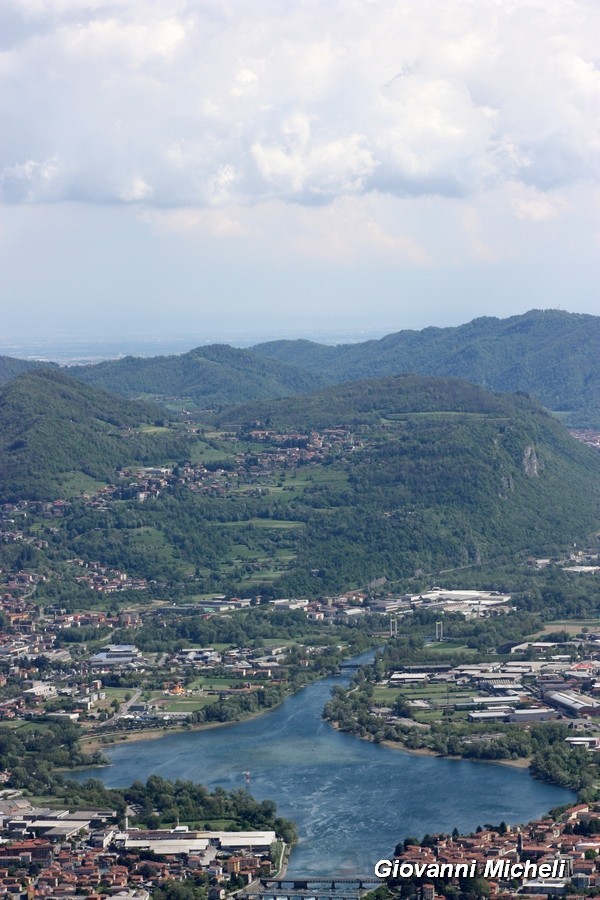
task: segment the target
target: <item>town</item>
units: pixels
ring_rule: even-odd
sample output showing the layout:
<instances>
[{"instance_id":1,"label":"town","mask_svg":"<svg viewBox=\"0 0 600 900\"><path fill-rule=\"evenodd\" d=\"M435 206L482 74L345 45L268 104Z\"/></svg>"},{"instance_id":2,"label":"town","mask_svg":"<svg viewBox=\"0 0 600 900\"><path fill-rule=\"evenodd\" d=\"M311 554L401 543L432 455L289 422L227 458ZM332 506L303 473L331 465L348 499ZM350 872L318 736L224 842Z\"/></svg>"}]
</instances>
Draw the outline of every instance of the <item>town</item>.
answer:
<instances>
[{"instance_id":1,"label":"town","mask_svg":"<svg viewBox=\"0 0 600 900\"><path fill-rule=\"evenodd\" d=\"M451 835L435 835L422 842L410 837L398 847L395 859L378 863L381 874L392 887L399 887L402 881L412 881L423 900L431 900L453 895L462 879L465 890L497 897L557 896L568 895L572 897L597 896L600 883L600 805L583 803L553 811L552 815L513 828L503 823L478 828L475 834L460 836L457 831Z\"/></svg>"},{"instance_id":2,"label":"town","mask_svg":"<svg viewBox=\"0 0 600 900\"><path fill-rule=\"evenodd\" d=\"M220 900L230 891L250 883L259 877L272 875L283 863L285 846L279 842L274 830L252 831L225 831L194 829L182 825L167 829L145 830L128 826L128 816L121 826L117 810L103 809L70 810L56 807L44 808L32 805L19 791L3 790L0 794L1 841L0 846L0 892L4 895L32 898L84 896L88 898L115 896L137 900L147 900L155 889L169 882L191 881L198 885L210 886L208 897Z\"/></svg>"}]
</instances>

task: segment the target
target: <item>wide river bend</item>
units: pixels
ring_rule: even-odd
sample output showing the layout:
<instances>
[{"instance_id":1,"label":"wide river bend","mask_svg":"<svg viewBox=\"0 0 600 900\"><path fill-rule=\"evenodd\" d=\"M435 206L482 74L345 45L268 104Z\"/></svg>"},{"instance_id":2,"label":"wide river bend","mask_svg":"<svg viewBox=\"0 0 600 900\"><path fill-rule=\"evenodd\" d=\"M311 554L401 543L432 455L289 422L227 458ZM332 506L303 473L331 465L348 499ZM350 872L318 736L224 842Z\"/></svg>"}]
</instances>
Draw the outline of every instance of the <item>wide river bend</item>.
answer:
<instances>
[{"instance_id":1,"label":"wide river bend","mask_svg":"<svg viewBox=\"0 0 600 900\"><path fill-rule=\"evenodd\" d=\"M245 771L251 772L250 792L258 799L274 799L281 815L295 820L301 840L293 851L288 873L372 874L374 862L391 854L397 842L407 836L453 830L455 826L462 832L474 830L478 824L506 822L512 825L536 818L550 808L574 800L573 792L533 780L527 771L506 766L413 755L337 732L320 718L333 686L348 682L340 677L318 681L285 701L279 708L252 720L208 730L173 733L159 739L123 743L105 751L112 765L77 773L78 780L96 776L111 787L124 786L153 774L172 779L191 779L212 788L220 784L228 790L245 786Z\"/></svg>"}]
</instances>

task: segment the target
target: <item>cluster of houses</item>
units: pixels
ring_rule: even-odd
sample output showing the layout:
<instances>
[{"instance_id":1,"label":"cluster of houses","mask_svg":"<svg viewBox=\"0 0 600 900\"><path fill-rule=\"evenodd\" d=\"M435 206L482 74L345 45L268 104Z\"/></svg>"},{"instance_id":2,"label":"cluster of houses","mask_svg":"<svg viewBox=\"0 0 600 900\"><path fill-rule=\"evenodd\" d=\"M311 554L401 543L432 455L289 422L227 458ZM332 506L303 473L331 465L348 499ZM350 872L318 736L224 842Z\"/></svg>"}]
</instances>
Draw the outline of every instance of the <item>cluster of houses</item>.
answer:
<instances>
[{"instance_id":1,"label":"cluster of houses","mask_svg":"<svg viewBox=\"0 0 600 900\"><path fill-rule=\"evenodd\" d=\"M240 648L232 648L228 650L218 651L211 647L205 648L185 648L177 653L175 660L179 665L192 668L208 674L217 671L242 678L273 678L284 662L288 648L284 645L270 647L267 653L264 649Z\"/></svg>"},{"instance_id":2,"label":"cluster of houses","mask_svg":"<svg viewBox=\"0 0 600 900\"><path fill-rule=\"evenodd\" d=\"M251 485L261 478L271 478L284 468L288 472L304 465L321 463L333 452L356 449L361 443L345 428L325 429L321 432L286 433L256 427L243 435L244 443L254 442L258 446L251 456L246 452L235 452L241 438L234 432L222 434L222 440L233 445L227 465L209 464L189 461L176 467L142 467L135 469L122 469L116 482L83 495L88 508L103 509L116 499L132 498L142 502L155 498L171 487L185 485L191 492L205 495L222 496L241 485Z\"/></svg>"},{"instance_id":3,"label":"cluster of houses","mask_svg":"<svg viewBox=\"0 0 600 900\"><path fill-rule=\"evenodd\" d=\"M369 613L385 615L393 620L409 616L417 609L425 609L441 616L447 613L458 613L467 618L484 618L506 614L514 610L510 595L497 592L470 590L448 590L437 587L426 592L381 598L369 598L365 592L353 591L337 596L318 601L305 599L280 599L269 601L279 608L300 609L305 611L309 619L327 622L334 624Z\"/></svg>"},{"instance_id":4,"label":"cluster of houses","mask_svg":"<svg viewBox=\"0 0 600 900\"><path fill-rule=\"evenodd\" d=\"M511 596L494 591L462 590L448 590L435 586L432 590L416 594L405 594L398 597L375 600L370 603L370 610L388 615L407 615L413 610L423 608L440 615L447 613L458 613L467 618L484 618L508 613L515 608L511 604Z\"/></svg>"},{"instance_id":5,"label":"cluster of houses","mask_svg":"<svg viewBox=\"0 0 600 900\"><path fill-rule=\"evenodd\" d=\"M75 577L77 583L85 585L90 589L101 593L110 594L123 591L134 591L145 590L149 587L147 580L143 578L134 578L119 570L113 569L96 561L88 562L79 558L68 561L85 571Z\"/></svg>"},{"instance_id":6,"label":"cluster of houses","mask_svg":"<svg viewBox=\"0 0 600 900\"><path fill-rule=\"evenodd\" d=\"M586 429L570 429L570 432L573 437L581 442L600 450L600 430L588 428Z\"/></svg>"},{"instance_id":7,"label":"cluster of houses","mask_svg":"<svg viewBox=\"0 0 600 900\"><path fill-rule=\"evenodd\" d=\"M159 721L163 724L175 724L187 718L194 708L174 710L170 707L176 699L186 697L193 701L199 693L221 697L232 696L258 689L267 679L276 684L283 680L287 653L286 645L259 648L243 647L224 649L188 647L170 654L151 654L148 658L133 644L106 644L97 651L74 659L65 651L66 657L59 660L53 656L56 665L51 669L39 671L40 658L29 655L31 642L13 640L10 645L19 655L12 660L7 675L0 673L0 687L20 685L20 692L0 701L0 720L28 719L48 716L86 722L101 731L120 720L119 727L150 726ZM124 674L137 677L137 696L141 693L147 676L151 676L154 686L151 700L143 700L133 697L133 688L125 709L112 710L102 682ZM213 689L185 688L188 680L201 675L213 676L218 680ZM307 647L299 665L308 665L308 656L323 649ZM157 672L165 678L162 691L155 688ZM40 646L36 648L46 658L61 651L51 651Z\"/></svg>"}]
</instances>

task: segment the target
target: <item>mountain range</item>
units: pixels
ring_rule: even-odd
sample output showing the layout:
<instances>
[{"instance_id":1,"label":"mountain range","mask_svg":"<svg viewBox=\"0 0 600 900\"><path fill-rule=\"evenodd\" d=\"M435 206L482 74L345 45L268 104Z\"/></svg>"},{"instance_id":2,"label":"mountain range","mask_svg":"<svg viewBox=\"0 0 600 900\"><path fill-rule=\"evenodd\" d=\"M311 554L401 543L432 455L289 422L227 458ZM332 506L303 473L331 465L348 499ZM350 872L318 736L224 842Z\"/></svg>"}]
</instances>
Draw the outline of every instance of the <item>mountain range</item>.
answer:
<instances>
[{"instance_id":1,"label":"mountain range","mask_svg":"<svg viewBox=\"0 0 600 900\"><path fill-rule=\"evenodd\" d=\"M90 365L69 367L63 371L82 382L131 398L151 399L175 408L188 407L194 410L218 410L231 404L311 393L326 385L406 373L458 377L498 392L528 392L572 427L600 427L600 317L549 310L534 310L505 319L482 317L460 326L396 332L377 340L331 346L304 340L270 341L244 350L217 344L196 348L178 356L130 357ZM0 356L0 384L41 364Z\"/></svg>"},{"instance_id":2,"label":"mountain range","mask_svg":"<svg viewBox=\"0 0 600 900\"><path fill-rule=\"evenodd\" d=\"M479 318L459 327L443 328L427 328L421 331L402 331L362 343L328 346L304 340L270 342L253 346L253 353L311 371L330 382L340 382L409 372L423 375L456 376L496 391L530 393L549 409L561 414L566 423L573 425L600 424L600 317L549 310L531 310L525 314L503 319L489 317Z\"/></svg>"},{"instance_id":3,"label":"mountain range","mask_svg":"<svg viewBox=\"0 0 600 900\"><path fill-rule=\"evenodd\" d=\"M18 376L34 370L51 367L55 367L54 363L41 362L21 359L4 355L0 355L0 386L5 384Z\"/></svg>"}]
</instances>

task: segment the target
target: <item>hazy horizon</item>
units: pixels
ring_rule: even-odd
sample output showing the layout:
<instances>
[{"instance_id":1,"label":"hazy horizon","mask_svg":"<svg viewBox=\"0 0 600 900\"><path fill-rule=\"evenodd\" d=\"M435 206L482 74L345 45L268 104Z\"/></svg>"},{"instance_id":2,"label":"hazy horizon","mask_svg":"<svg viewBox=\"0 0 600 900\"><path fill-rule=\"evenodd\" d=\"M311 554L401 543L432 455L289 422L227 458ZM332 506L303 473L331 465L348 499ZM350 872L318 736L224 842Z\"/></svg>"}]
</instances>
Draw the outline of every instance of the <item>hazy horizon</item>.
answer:
<instances>
[{"instance_id":1,"label":"hazy horizon","mask_svg":"<svg viewBox=\"0 0 600 900\"><path fill-rule=\"evenodd\" d=\"M407 329L399 327L357 327L353 329L345 323L337 326L299 325L295 328L271 330L263 328L240 330L231 327L197 334L180 334L150 333L125 336L115 335L98 336L91 334L48 333L43 337L24 336L8 341L0 339L0 355L59 363L61 365L84 364L131 356L144 357L181 354L200 346L216 344L226 344L238 348L250 348L254 345L270 341L304 339L328 345L350 344L379 339L398 331L423 329ZM469 322L464 321L451 326L432 323L423 327L459 327ZM492 316L492 318L504 319L510 316ZM560 310L567 313L571 310Z\"/></svg>"},{"instance_id":2,"label":"hazy horizon","mask_svg":"<svg viewBox=\"0 0 600 900\"><path fill-rule=\"evenodd\" d=\"M199 333L196 337L180 334L142 334L125 337L109 336L98 337L91 334L58 334L37 338L24 336L8 341L0 341L0 355L14 356L18 358L39 359L57 362L111 359L130 355L147 356L180 354L199 346L218 344L226 344L238 348L247 348L266 341L304 338L326 344L356 343L361 341L383 337L389 330L363 328L355 330L307 328L300 332L290 331L284 332L263 330L238 332L234 329L225 329L207 333Z\"/></svg>"}]
</instances>

